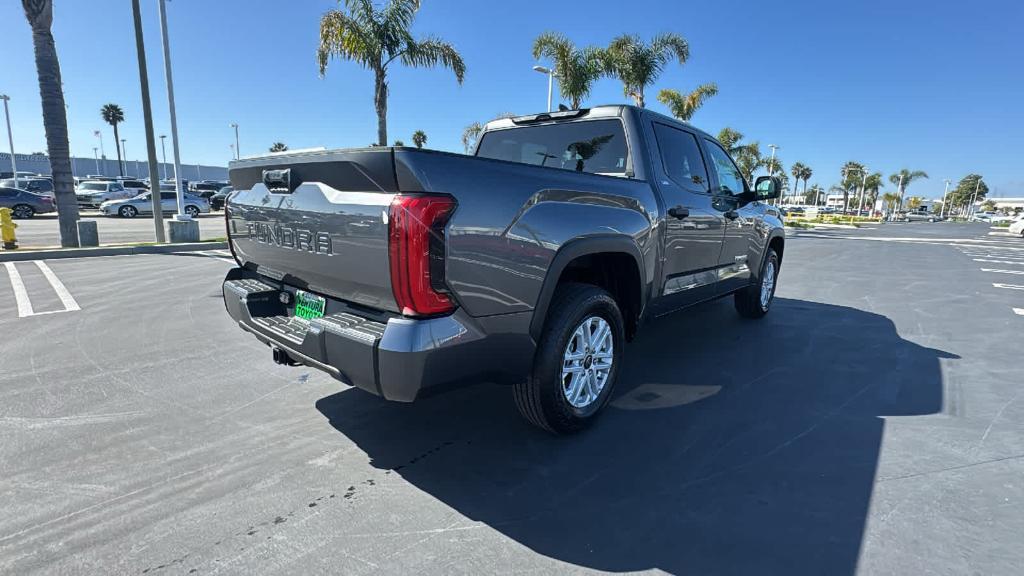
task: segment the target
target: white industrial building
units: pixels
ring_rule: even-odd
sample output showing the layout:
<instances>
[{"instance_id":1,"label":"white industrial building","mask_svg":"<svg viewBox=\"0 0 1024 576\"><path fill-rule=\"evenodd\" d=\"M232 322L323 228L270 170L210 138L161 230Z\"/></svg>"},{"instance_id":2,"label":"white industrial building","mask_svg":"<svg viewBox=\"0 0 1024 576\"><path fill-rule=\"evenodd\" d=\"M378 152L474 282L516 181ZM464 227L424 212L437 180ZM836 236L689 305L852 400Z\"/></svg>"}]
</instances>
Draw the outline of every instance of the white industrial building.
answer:
<instances>
[{"instance_id":1,"label":"white industrial building","mask_svg":"<svg viewBox=\"0 0 1024 576\"><path fill-rule=\"evenodd\" d=\"M74 176L79 177L90 175L115 176L120 175L117 159L104 159L72 157L72 169ZM183 180L228 180L227 167L192 164L181 164ZM47 175L51 174L51 169L48 156L40 155L14 154L18 172L25 171ZM125 162L125 176L144 178L149 176L148 161L129 160ZM158 167L159 178L173 178L174 171L172 163L160 163ZM0 172L12 172L10 153L0 153Z\"/></svg>"}]
</instances>

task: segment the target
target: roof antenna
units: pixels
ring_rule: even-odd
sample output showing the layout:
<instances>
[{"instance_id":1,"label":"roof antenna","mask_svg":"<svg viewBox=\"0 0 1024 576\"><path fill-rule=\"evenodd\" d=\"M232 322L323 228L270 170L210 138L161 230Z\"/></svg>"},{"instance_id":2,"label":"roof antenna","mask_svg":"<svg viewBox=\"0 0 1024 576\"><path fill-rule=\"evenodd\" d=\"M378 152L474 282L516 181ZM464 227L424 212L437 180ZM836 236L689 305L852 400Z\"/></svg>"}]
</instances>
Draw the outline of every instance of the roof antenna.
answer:
<instances>
[{"instance_id":1,"label":"roof antenna","mask_svg":"<svg viewBox=\"0 0 1024 576\"><path fill-rule=\"evenodd\" d=\"M559 112L563 112L571 110L567 106L561 103L558 105Z\"/></svg>"}]
</instances>

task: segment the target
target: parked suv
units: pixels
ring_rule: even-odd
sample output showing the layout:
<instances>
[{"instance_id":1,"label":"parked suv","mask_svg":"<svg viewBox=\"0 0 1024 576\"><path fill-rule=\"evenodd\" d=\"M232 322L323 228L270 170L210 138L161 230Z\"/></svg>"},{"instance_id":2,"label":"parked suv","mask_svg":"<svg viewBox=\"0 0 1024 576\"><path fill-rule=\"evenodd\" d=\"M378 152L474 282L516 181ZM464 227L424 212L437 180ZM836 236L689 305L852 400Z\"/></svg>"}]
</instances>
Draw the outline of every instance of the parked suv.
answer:
<instances>
[{"instance_id":1,"label":"parked suv","mask_svg":"<svg viewBox=\"0 0 1024 576\"><path fill-rule=\"evenodd\" d=\"M124 199L137 195L131 191L126 189L120 182L112 181L88 181L80 184L76 189L76 194L77 202L80 208L93 209L97 208L106 201Z\"/></svg>"},{"instance_id":2,"label":"parked suv","mask_svg":"<svg viewBox=\"0 0 1024 576\"><path fill-rule=\"evenodd\" d=\"M276 363L312 366L385 399L405 402L453 385L485 381L511 384L519 411L534 425L561 434L588 426L610 398L627 346L648 318L671 313L708 300L730 296L740 316L759 319L770 311L784 251L784 233L779 211L765 201L779 196L779 180L762 176L751 190L726 150L710 134L646 109L620 105L516 117L487 123L473 156L428 150L388 147L280 154L231 162L230 175L234 190L225 207L230 247L239 266L229 272L222 287L227 311L240 326L271 347Z\"/></svg>"}]
</instances>

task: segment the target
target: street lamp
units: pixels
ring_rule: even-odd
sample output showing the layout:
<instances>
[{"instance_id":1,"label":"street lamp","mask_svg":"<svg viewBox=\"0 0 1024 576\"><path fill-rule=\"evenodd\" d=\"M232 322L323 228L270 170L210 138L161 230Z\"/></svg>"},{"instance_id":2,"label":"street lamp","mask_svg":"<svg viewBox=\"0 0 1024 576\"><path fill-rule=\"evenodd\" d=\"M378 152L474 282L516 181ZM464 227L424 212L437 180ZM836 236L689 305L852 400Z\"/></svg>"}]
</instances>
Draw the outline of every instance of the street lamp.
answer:
<instances>
[{"instance_id":1,"label":"street lamp","mask_svg":"<svg viewBox=\"0 0 1024 576\"><path fill-rule=\"evenodd\" d=\"M771 150L771 157L767 168L768 172L768 176L771 176L773 174L774 160L776 154L776 150L781 147L772 143L768 146ZM781 205L781 193L780 196L776 201L776 205Z\"/></svg>"},{"instance_id":2,"label":"street lamp","mask_svg":"<svg viewBox=\"0 0 1024 576\"><path fill-rule=\"evenodd\" d=\"M174 171L178 213L174 219L181 221L187 221L191 218L184 211L184 190L182 186L180 160L179 145L174 98L172 70L167 25L165 0L158 0L159 14L160 18L166 81L171 127L172 148L174 161Z\"/></svg>"},{"instance_id":3,"label":"street lamp","mask_svg":"<svg viewBox=\"0 0 1024 576\"><path fill-rule=\"evenodd\" d=\"M165 141L166 135L160 135L159 137L161 141L161 146L163 162L163 179L167 181L167 167L166 156Z\"/></svg>"},{"instance_id":4,"label":"street lamp","mask_svg":"<svg viewBox=\"0 0 1024 576\"><path fill-rule=\"evenodd\" d=\"M127 175L127 160L126 143L126 139L123 138L119 141L121 142L122 162L121 171L123 175Z\"/></svg>"},{"instance_id":5,"label":"street lamp","mask_svg":"<svg viewBox=\"0 0 1024 576\"><path fill-rule=\"evenodd\" d=\"M971 203L969 207L967 219L969 222L974 213L975 205L979 191L981 180L980 175L976 181L976 187L972 199Z\"/></svg>"},{"instance_id":6,"label":"street lamp","mask_svg":"<svg viewBox=\"0 0 1024 576\"><path fill-rule=\"evenodd\" d=\"M96 173L100 175L99 163L98 148L93 146L95 163Z\"/></svg>"},{"instance_id":7,"label":"street lamp","mask_svg":"<svg viewBox=\"0 0 1024 576\"><path fill-rule=\"evenodd\" d=\"M944 191L942 203L942 209L940 213L940 217L944 218L946 214L947 201L948 189L951 182L949 179L945 179L944 182L945 186Z\"/></svg>"},{"instance_id":8,"label":"street lamp","mask_svg":"<svg viewBox=\"0 0 1024 576\"><path fill-rule=\"evenodd\" d=\"M866 177L868 173L868 169L865 165L861 170L862 176L862 182L860 199L857 216L860 216L863 209L864 201L866 193Z\"/></svg>"},{"instance_id":9,"label":"street lamp","mask_svg":"<svg viewBox=\"0 0 1024 576\"><path fill-rule=\"evenodd\" d=\"M556 72L553 68L548 68L540 65L536 65L531 68L535 71L548 75L547 111L552 112L553 78Z\"/></svg>"},{"instance_id":10,"label":"street lamp","mask_svg":"<svg viewBox=\"0 0 1024 576\"><path fill-rule=\"evenodd\" d=\"M229 148L231 149L231 157L237 159L235 151L235 144L229 144Z\"/></svg>"},{"instance_id":11,"label":"street lamp","mask_svg":"<svg viewBox=\"0 0 1024 576\"><path fill-rule=\"evenodd\" d=\"M8 103L10 99L8 95L0 94L0 100L3 100L7 127L8 136L9 142L11 163L14 181L14 187L18 188L18 178L12 132L9 113Z\"/></svg>"},{"instance_id":12,"label":"street lamp","mask_svg":"<svg viewBox=\"0 0 1024 576\"><path fill-rule=\"evenodd\" d=\"M234 129L235 135L235 144L234 148L235 154L235 160L240 159L239 131L238 129L239 127L237 123L231 123L230 126Z\"/></svg>"}]
</instances>

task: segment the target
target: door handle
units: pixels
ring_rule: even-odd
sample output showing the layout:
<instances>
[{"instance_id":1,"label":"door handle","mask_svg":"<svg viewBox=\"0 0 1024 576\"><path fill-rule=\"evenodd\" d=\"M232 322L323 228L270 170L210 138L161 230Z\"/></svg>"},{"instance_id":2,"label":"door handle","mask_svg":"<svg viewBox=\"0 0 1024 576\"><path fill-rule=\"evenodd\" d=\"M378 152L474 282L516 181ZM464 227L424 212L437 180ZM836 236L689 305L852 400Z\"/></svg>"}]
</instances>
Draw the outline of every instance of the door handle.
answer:
<instances>
[{"instance_id":1,"label":"door handle","mask_svg":"<svg viewBox=\"0 0 1024 576\"><path fill-rule=\"evenodd\" d=\"M732 221L732 220L736 220L739 216L736 210L729 210L724 213L723 216L729 220Z\"/></svg>"},{"instance_id":2,"label":"door handle","mask_svg":"<svg viewBox=\"0 0 1024 576\"><path fill-rule=\"evenodd\" d=\"M689 216L689 209L681 205L670 208L668 211L668 214L673 217L677 219L683 219Z\"/></svg>"}]
</instances>

